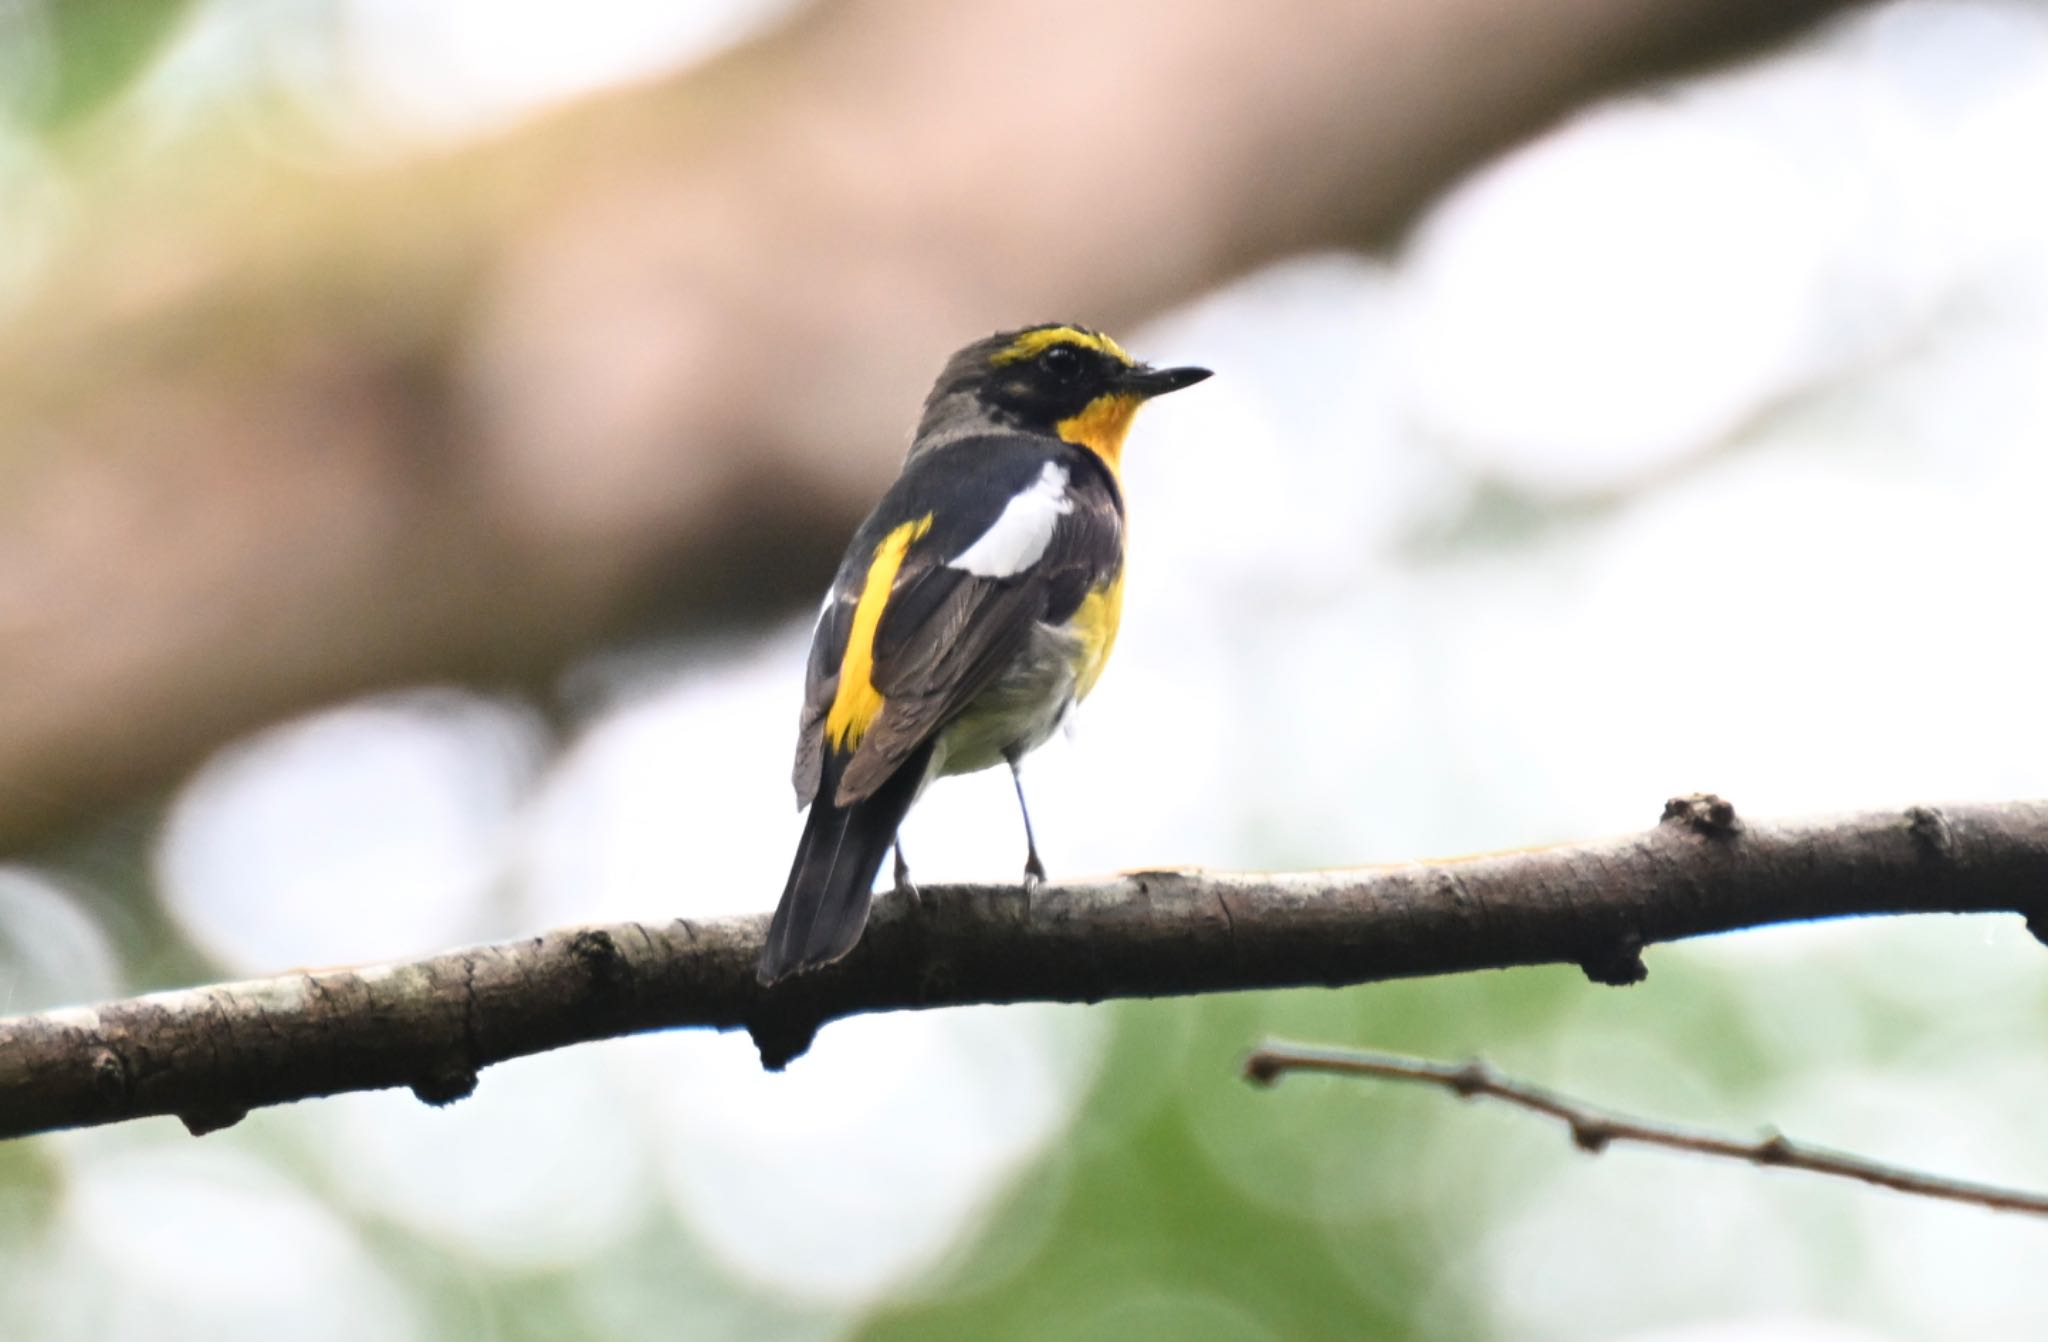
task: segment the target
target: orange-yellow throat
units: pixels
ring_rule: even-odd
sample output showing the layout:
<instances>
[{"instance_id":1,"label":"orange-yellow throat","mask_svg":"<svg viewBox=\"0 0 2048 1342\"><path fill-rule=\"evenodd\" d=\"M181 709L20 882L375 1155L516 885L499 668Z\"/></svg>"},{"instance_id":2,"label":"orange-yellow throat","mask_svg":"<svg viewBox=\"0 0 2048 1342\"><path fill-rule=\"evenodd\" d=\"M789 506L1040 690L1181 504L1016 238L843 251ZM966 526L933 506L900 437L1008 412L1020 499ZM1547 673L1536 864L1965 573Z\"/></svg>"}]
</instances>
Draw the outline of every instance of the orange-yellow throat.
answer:
<instances>
[{"instance_id":1,"label":"orange-yellow throat","mask_svg":"<svg viewBox=\"0 0 2048 1342\"><path fill-rule=\"evenodd\" d=\"M1088 448L1106 463L1121 486L1120 461L1124 443L1142 399L1129 393L1109 393L1094 399L1081 412L1057 423L1056 428L1061 439Z\"/></svg>"},{"instance_id":2,"label":"orange-yellow throat","mask_svg":"<svg viewBox=\"0 0 2048 1342\"><path fill-rule=\"evenodd\" d=\"M1128 393L1111 393L1093 399L1081 412L1055 425L1062 439L1089 449L1106 464L1121 489L1121 453L1142 398ZM1085 698L1099 679L1115 643L1121 617L1124 575L1121 565L1109 584L1087 596L1074 616L1073 626L1084 640L1075 688L1075 699Z\"/></svg>"}]
</instances>

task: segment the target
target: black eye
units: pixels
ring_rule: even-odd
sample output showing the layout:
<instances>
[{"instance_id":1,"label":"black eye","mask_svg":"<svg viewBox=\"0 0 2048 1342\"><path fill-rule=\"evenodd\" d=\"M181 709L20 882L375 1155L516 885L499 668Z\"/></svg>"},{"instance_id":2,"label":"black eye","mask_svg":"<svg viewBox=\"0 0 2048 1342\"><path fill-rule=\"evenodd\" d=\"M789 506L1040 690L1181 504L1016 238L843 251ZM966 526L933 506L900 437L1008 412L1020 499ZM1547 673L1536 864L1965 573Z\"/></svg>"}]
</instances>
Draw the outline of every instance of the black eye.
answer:
<instances>
[{"instance_id":1,"label":"black eye","mask_svg":"<svg viewBox=\"0 0 2048 1342\"><path fill-rule=\"evenodd\" d=\"M1069 381L1079 376L1083 370L1084 364L1080 354L1070 346L1056 345L1043 352L1039 357L1038 363L1043 371L1061 381Z\"/></svg>"}]
</instances>

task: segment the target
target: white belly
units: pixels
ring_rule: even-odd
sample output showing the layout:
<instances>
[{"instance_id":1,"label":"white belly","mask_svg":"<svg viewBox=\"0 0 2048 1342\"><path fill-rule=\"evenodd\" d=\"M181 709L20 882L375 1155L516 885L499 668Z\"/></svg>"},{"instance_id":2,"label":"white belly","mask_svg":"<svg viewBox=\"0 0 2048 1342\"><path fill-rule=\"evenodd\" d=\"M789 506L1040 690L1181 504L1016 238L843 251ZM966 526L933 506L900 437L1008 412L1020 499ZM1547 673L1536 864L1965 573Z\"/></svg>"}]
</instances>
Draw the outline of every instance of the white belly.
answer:
<instances>
[{"instance_id":1,"label":"white belly","mask_svg":"<svg viewBox=\"0 0 2048 1342\"><path fill-rule=\"evenodd\" d=\"M1053 733L1075 699L1082 640L1077 634L1039 623L1024 654L940 733L928 778L978 771L1038 748Z\"/></svg>"}]
</instances>

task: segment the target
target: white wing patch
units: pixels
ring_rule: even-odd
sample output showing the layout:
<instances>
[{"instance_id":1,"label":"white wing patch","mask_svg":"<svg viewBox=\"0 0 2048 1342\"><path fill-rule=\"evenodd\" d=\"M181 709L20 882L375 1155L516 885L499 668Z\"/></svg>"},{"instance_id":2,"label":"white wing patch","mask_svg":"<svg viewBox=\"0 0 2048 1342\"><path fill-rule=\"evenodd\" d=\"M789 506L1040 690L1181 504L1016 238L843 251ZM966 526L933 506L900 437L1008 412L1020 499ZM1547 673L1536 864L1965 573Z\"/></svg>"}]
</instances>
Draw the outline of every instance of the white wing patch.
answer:
<instances>
[{"instance_id":1,"label":"white wing patch","mask_svg":"<svg viewBox=\"0 0 2048 1342\"><path fill-rule=\"evenodd\" d=\"M1060 517L1073 511L1073 501L1065 494L1070 477L1067 469L1048 461L1033 484L1011 498L990 528L950 562L948 566L987 579L1009 577L1028 569L1042 557L1050 543Z\"/></svg>"}]
</instances>

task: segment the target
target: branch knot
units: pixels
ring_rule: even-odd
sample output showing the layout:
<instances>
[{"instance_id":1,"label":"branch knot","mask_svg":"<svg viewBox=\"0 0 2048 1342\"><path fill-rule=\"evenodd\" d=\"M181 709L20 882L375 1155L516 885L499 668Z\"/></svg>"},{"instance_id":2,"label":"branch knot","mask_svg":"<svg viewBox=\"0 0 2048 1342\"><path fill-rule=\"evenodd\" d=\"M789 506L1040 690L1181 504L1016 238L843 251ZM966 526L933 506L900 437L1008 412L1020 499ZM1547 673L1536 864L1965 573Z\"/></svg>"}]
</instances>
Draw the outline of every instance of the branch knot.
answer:
<instances>
[{"instance_id":1,"label":"branch knot","mask_svg":"<svg viewBox=\"0 0 2048 1342\"><path fill-rule=\"evenodd\" d=\"M1953 834L1947 821L1938 808L1927 806L1913 806L1905 812L1908 830L1923 857L1944 861L1953 861Z\"/></svg>"},{"instance_id":2,"label":"branch knot","mask_svg":"<svg viewBox=\"0 0 2048 1342\"><path fill-rule=\"evenodd\" d=\"M220 1105L195 1108L181 1112L177 1116L192 1137L199 1137L234 1126L248 1115L248 1108L232 1105Z\"/></svg>"},{"instance_id":3,"label":"branch knot","mask_svg":"<svg viewBox=\"0 0 2048 1342\"><path fill-rule=\"evenodd\" d=\"M1475 1058L1466 1062L1452 1073L1448 1081L1449 1087L1461 1098L1470 1099L1487 1092L1495 1085L1496 1078L1492 1069L1483 1059Z\"/></svg>"},{"instance_id":4,"label":"branch knot","mask_svg":"<svg viewBox=\"0 0 2048 1342\"><path fill-rule=\"evenodd\" d=\"M478 1077L475 1069L452 1064L416 1081L411 1086L412 1093L422 1102L434 1107L445 1107L471 1095L477 1087Z\"/></svg>"},{"instance_id":5,"label":"branch knot","mask_svg":"<svg viewBox=\"0 0 2048 1342\"><path fill-rule=\"evenodd\" d=\"M1591 1154L1601 1154L1614 1138L1615 1132L1611 1124L1604 1120L1578 1117L1573 1117L1569 1122L1571 1139L1577 1147Z\"/></svg>"},{"instance_id":6,"label":"branch knot","mask_svg":"<svg viewBox=\"0 0 2048 1342\"><path fill-rule=\"evenodd\" d=\"M110 1106L124 1107L128 1101L130 1089L130 1079L126 1063L119 1053L111 1047L101 1046L92 1051L90 1062L93 1087Z\"/></svg>"},{"instance_id":7,"label":"branch knot","mask_svg":"<svg viewBox=\"0 0 2048 1342\"><path fill-rule=\"evenodd\" d=\"M1718 795L1709 793L1696 793L1667 799L1660 820L1660 825L1678 826L1704 837L1715 838L1732 837L1740 831L1741 823L1732 804Z\"/></svg>"},{"instance_id":8,"label":"branch knot","mask_svg":"<svg viewBox=\"0 0 2048 1342\"><path fill-rule=\"evenodd\" d=\"M610 932L602 928L583 928L574 933L569 944L569 953L586 969L592 990L601 995L609 996L630 986L632 974L626 955Z\"/></svg>"},{"instance_id":9,"label":"branch knot","mask_svg":"<svg viewBox=\"0 0 2048 1342\"><path fill-rule=\"evenodd\" d=\"M1627 930L1580 962L1581 969L1592 982L1605 986L1626 987L1646 980L1648 971L1641 954L1645 944L1642 934Z\"/></svg>"}]
</instances>

